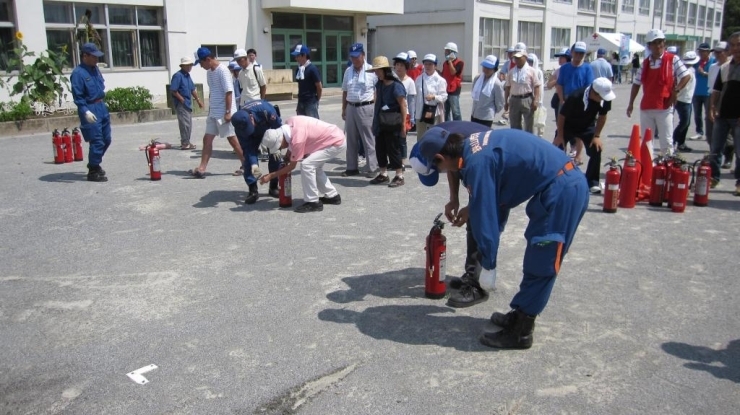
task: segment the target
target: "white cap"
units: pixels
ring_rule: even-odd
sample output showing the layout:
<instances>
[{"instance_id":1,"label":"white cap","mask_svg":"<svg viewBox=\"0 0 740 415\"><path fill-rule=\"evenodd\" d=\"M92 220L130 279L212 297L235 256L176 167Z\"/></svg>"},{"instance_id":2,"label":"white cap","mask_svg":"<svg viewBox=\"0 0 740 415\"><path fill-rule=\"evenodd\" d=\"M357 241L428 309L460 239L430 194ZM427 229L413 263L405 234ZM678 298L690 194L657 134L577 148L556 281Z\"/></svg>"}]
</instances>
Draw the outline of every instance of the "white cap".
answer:
<instances>
[{"instance_id":1,"label":"white cap","mask_svg":"<svg viewBox=\"0 0 740 415\"><path fill-rule=\"evenodd\" d=\"M436 66L437 62L437 58L435 54L426 54L423 58L422 62L430 61L435 63Z\"/></svg>"},{"instance_id":2,"label":"white cap","mask_svg":"<svg viewBox=\"0 0 740 415\"><path fill-rule=\"evenodd\" d=\"M697 55L695 51L687 51L684 55L682 59L683 62L688 65L692 65L697 63L700 59Z\"/></svg>"},{"instance_id":3,"label":"white cap","mask_svg":"<svg viewBox=\"0 0 740 415\"><path fill-rule=\"evenodd\" d=\"M280 128L276 129L269 129L264 133L261 144L267 148L271 153L275 153L279 152L284 137L283 130Z\"/></svg>"},{"instance_id":4,"label":"white cap","mask_svg":"<svg viewBox=\"0 0 740 415\"><path fill-rule=\"evenodd\" d=\"M579 41L580 42L576 42L573 47L572 52L576 52L585 53L587 52L587 46L585 42Z\"/></svg>"},{"instance_id":5,"label":"white cap","mask_svg":"<svg viewBox=\"0 0 740 415\"><path fill-rule=\"evenodd\" d=\"M533 62L538 59L535 53L530 53L527 55L527 59L530 61L534 61Z\"/></svg>"},{"instance_id":6,"label":"white cap","mask_svg":"<svg viewBox=\"0 0 740 415\"><path fill-rule=\"evenodd\" d=\"M444 49L446 50L450 50L453 52L457 53L458 52L458 48L456 44L457 43L449 42L445 45Z\"/></svg>"},{"instance_id":7,"label":"white cap","mask_svg":"<svg viewBox=\"0 0 740 415\"><path fill-rule=\"evenodd\" d=\"M678 49L677 46L668 46L666 49L667 52L675 54L678 53Z\"/></svg>"},{"instance_id":8,"label":"white cap","mask_svg":"<svg viewBox=\"0 0 740 415\"><path fill-rule=\"evenodd\" d=\"M495 69L497 65L498 61L497 57L493 55L487 55L481 63L481 65L485 68L491 69Z\"/></svg>"},{"instance_id":9,"label":"white cap","mask_svg":"<svg viewBox=\"0 0 740 415\"><path fill-rule=\"evenodd\" d=\"M514 47L514 51L521 51L526 52L527 48L526 44L522 42L518 42Z\"/></svg>"},{"instance_id":10,"label":"white cap","mask_svg":"<svg viewBox=\"0 0 740 415\"><path fill-rule=\"evenodd\" d=\"M397 60L403 61L404 62L408 62L409 58L409 55L405 52L399 52L393 59L394 61Z\"/></svg>"},{"instance_id":11,"label":"white cap","mask_svg":"<svg viewBox=\"0 0 740 415\"><path fill-rule=\"evenodd\" d=\"M663 32L659 29L652 29L647 32L646 37L646 42L649 43L653 42L654 40L661 39L665 39L665 36Z\"/></svg>"},{"instance_id":12,"label":"white cap","mask_svg":"<svg viewBox=\"0 0 740 415\"><path fill-rule=\"evenodd\" d=\"M600 77L593 81L592 86L593 90L605 101L611 101L616 98L616 94L614 92L612 88L612 82L608 79L604 77Z\"/></svg>"},{"instance_id":13,"label":"white cap","mask_svg":"<svg viewBox=\"0 0 740 415\"><path fill-rule=\"evenodd\" d=\"M237 49L234 53L233 58L236 59L242 58L248 56L246 50L244 49Z\"/></svg>"},{"instance_id":14,"label":"white cap","mask_svg":"<svg viewBox=\"0 0 740 415\"><path fill-rule=\"evenodd\" d=\"M194 63L193 59L190 57L186 57L188 56L181 58L180 66L191 65L195 64Z\"/></svg>"},{"instance_id":15,"label":"white cap","mask_svg":"<svg viewBox=\"0 0 740 415\"><path fill-rule=\"evenodd\" d=\"M727 50L727 42L723 41L719 41L717 45L714 46L712 50L715 51L723 51Z\"/></svg>"},{"instance_id":16,"label":"white cap","mask_svg":"<svg viewBox=\"0 0 740 415\"><path fill-rule=\"evenodd\" d=\"M417 53L413 50L409 50L407 53L409 59L417 58Z\"/></svg>"}]
</instances>

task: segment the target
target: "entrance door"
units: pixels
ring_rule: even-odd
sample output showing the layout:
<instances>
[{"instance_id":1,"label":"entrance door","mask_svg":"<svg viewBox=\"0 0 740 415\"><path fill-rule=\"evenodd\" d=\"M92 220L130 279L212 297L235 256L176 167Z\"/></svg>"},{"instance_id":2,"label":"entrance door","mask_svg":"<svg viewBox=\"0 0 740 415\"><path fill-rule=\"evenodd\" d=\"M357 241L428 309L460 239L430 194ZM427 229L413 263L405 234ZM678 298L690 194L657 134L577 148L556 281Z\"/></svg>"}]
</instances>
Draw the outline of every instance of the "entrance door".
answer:
<instances>
[{"instance_id":1,"label":"entrance door","mask_svg":"<svg viewBox=\"0 0 740 415\"><path fill-rule=\"evenodd\" d=\"M326 85L341 85L343 79L343 75L349 59L349 49L352 44L352 32L334 32L328 31L324 33L325 55L324 59L323 82Z\"/></svg>"},{"instance_id":2,"label":"entrance door","mask_svg":"<svg viewBox=\"0 0 740 415\"><path fill-rule=\"evenodd\" d=\"M295 46L299 44L304 44L304 30L299 30L274 29L272 35L272 47L273 69L292 69L293 73L297 68L297 64L292 58L290 54Z\"/></svg>"}]
</instances>

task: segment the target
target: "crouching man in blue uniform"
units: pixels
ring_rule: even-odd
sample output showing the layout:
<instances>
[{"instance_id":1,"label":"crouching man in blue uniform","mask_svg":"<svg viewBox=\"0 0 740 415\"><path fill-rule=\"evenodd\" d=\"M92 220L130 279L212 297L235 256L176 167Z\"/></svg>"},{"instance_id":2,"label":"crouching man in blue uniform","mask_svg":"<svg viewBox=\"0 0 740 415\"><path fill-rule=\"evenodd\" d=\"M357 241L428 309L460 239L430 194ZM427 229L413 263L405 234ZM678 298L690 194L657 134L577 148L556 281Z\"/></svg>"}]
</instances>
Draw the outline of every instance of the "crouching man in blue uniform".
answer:
<instances>
[{"instance_id":1,"label":"crouching man in blue uniform","mask_svg":"<svg viewBox=\"0 0 740 415\"><path fill-rule=\"evenodd\" d=\"M104 155L111 143L110 115L104 100L105 93L104 79L97 66L99 58L105 55L92 43L86 43L81 48L80 52L82 63L74 69L71 75L71 87L74 102L77 106L81 125L80 130L85 141L89 143L88 170L87 180L95 182L107 182L106 172L100 166Z\"/></svg>"},{"instance_id":2,"label":"crouching man in blue uniform","mask_svg":"<svg viewBox=\"0 0 740 415\"><path fill-rule=\"evenodd\" d=\"M255 100L247 103L231 117L231 121L244 154L243 176L249 188L249 192L245 201L246 204L255 204L259 197L258 188L258 180L262 175L258 166L260 153L259 149L264 133L269 129L276 129L281 127L282 121L276 111L274 106L265 100ZM279 154L273 154L268 160L268 171L271 173L278 170L280 163ZM269 196L278 197L278 179L276 178L270 181L269 190Z\"/></svg>"},{"instance_id":3,"label":"crouching man in blue uniform","mask_svg":"<svg viewBox=\"0 0 740 415\"><path fill-rule=\"evenodd\" d=\"M494 313L491 318L493 323L502 327L502 331L484 334L479 341L488 347L526 349L532 346L535 317L542 312L548 301L563 259L571 244L577 228L588 206L589 188L584 175L561 150L532 134L518 130L504 130L475 133L467 137L435 127L429 130L417 144L420 157L412 165L420 176L436 175L440 172L458 172L470 195L468 207L458 210L454 225L461 226L470 219L473 236L478 245L482 270L478 281L485 290L495 285L498 246L510 209L530 199L525 210L530 221L525 232L527 243L523 264L523 277L519 290L510 303L512 310L508 314Z\"/></svg>"}]
</instances>

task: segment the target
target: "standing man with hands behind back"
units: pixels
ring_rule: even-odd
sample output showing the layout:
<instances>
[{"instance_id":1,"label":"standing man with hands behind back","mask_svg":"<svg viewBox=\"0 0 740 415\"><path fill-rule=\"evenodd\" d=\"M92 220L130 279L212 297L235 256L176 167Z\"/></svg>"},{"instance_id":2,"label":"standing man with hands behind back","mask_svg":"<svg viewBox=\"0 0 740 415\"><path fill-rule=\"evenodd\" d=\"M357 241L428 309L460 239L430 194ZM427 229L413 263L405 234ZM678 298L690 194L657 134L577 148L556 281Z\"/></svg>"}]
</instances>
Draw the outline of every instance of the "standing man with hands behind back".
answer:
<instances>
[{"instance_id":1,"label":"standing man with hands behind back","mask_svg":"<svg viewBox=\"0 0 740 415\"><path fill-rule=\"evenodd\" d=\"M170 90L174 100L174 105L176 110L181 141L181 150L191 150L196 148L190 141L192 128L192 102L191 97L194 98L200 108L204 108L202 102L198 96L197 91L190 75L193 65L193 61L189 56L181 58L180 71L176 72L171 79Z\"/></svg>"}]
</instances>

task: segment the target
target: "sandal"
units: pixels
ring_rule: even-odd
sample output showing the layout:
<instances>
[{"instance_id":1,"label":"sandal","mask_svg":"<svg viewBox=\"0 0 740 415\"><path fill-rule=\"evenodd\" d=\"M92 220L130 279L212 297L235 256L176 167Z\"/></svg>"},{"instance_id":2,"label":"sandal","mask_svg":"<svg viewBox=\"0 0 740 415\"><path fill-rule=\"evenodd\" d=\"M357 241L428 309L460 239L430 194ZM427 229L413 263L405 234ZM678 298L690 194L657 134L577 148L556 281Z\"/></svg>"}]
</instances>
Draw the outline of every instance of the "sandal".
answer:
<instances>
[{"instance_id":1,"label":"sandal","mask_svg":"<svg viewBox=\"0 0 740 415\"><path fill-rule=\"evenodd\" d=\"M241 168L237 169L239 170L233 171L235 172L231 174L234 176L243 176L244 172L245 171Z\"/></svg>"},{"instance_id":2,"label":"sandal","mask_svg":"<svg viewBox=\"0 0 740 415\"><path fill-rule=\"evenodd\" d=\"M196 145L190 143L187 145L183 146L182 145L180 149L183 150L192 150L196 149Z\"/></svg>"},{"instance_id":3,"label":"sandal","mask_svg":"<svg viewBox=\"0 0 740 415\"><path fill-rule=\"evenodd\" d=\"M194 178L200 179L204 179L205 178L205 174L196 168L188 171L189 174Z\"/></svg>"}]
</instances>

